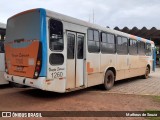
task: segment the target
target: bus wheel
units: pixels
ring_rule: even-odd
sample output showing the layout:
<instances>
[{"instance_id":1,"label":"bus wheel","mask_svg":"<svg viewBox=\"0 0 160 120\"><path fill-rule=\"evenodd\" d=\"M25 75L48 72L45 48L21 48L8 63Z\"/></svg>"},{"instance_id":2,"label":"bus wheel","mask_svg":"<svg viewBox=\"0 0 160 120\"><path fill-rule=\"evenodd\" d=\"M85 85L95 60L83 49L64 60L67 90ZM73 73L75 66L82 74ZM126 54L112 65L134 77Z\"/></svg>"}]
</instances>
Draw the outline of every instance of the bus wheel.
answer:
<instances>
[{"instance_id":1,"label":"bus wheel","mask_svg":"<svg viewBox=\"0 0 160 120\"><path fill-rule=\"evenodd\" d=\"M145 73L143 76L144 79L148 79L149 77L149 67L147 65Z\"/></svg>"},{"instance_id":2,"label":"bus wheel","mask_svg":"<svg viewBox=\"0 0 160 120\"><path fill-rule=\"evenodd\" d=\"M114 73L110 70L108 70L105 75L104 82L104 88L105 90L109 90L113 87L115 79Z\"/></svg>"}]
</instances>

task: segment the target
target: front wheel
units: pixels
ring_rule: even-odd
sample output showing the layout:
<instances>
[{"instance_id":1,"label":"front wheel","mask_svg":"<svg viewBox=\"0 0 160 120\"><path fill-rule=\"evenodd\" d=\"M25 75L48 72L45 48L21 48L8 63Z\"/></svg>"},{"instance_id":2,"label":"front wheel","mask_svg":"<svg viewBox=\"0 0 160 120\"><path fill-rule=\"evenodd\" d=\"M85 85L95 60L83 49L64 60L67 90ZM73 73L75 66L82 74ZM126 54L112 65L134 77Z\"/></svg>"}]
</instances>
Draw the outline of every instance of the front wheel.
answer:
<instances>
[{"instance_id":1,"label":"front wheel","mask_svg":"<svg viewBox=\"0 0 160 120\"><path fill-rule=\"evenodd\" d=\"M147 65L145 72L145 74L143 76L144 79L148 79L149 77L149 67Z\"/></svg>"},{"instance_id":2,"label":"front wheel","mask_svg":"<svg viewBox=\"0 0 160 120\"><path fill-rule=\"evenodd\" d=\"M104 82L104 88L105 90L109 90L113 87L115 79L114 73L110 70L108 70L105 75Z\"/></svg>"}]
</instances>

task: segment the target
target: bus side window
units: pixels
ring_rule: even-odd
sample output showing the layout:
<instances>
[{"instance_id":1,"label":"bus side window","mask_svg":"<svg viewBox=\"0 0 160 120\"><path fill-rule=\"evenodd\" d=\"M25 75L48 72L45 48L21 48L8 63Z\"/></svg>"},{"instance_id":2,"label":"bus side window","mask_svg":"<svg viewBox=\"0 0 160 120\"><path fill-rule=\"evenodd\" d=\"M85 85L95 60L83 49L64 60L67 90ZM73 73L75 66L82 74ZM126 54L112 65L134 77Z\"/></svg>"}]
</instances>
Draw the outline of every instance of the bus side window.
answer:
<instances>
[{"instance_id":1,"label":"bus side window","mask_svg":"<svg viewBox=\"0 0 160 120\"><path fill-rule=\"evenodd\" d=\"M151 44L150 43L146 43L146 54L147 56L151 56Z\"/></svg>"},{"instance_id":2,"label":"bus side window","mask_svg":"<svg viewBox=\"0 0 160 120\"><path fill-rule=\"evenodd\" d=\"M102 53L115 53L115 36L112 34L106 33L102 33L101 36L102 41L101 42L101 49Z\"/></svg>"},{"instance_id":3,"label":"bus side window","mask_svg":"<svg viewBox=\"0 0 160 120\"><path fill-rule=\"evenodd\" d=\"M51 65L62 65L64 62L64 58L63 54L53 53L51 55L50 53L49 61Z\"/></svg>"},{"instance_id":4,"label":"bus side window","mask_svg":"<svg viewBox=\"0 0 160 120\"><path fill-rule=\"evenodd\" d=\"M118 36L117 39L117 53L120 54L128 54L128 39L126 37L122 37Z\"/></svg>"},{"instance_id":5,"label":"bus side window","mask_svg":"<svg viewBox=\"0 0 160 120\"><path fill-rule=\"evenodd\" d=\"M99 53L100 51L100 46L99 35L99 31L90 29L88 31L88 51L91 53Z\"/></svg>"},{"instance_id":6,"label":"bus side window","mask_svg":"<svg viewBox=\"0 0 160 120\"><path fill-rule=\"evenodd\" d=\"M132 39L130 39L129 42L129 54L132 55L137 55L138 54L138 50L137 41Z\"/></svg>"},{"instance_id":7,"label":"bus side window","mask_svg":"<svg viewBox=\"0 0 160 120\"><path fill-rule=\"evenodd\" d=\"M145 55L145 43L140 41L138 43L138 54L141 55Z\"/></svg>"},{"instance_id":8,"label":"bus side window","mask_svg":"<svg viewBox=\"0 0 160 120\"><path fill-rule=\"evenodd\" d=\"M58 51L62 51L64 47L63 36L63 26L62 22L54 19L50 19L49 22L49 46L52 51L55 51L53 50Z\"/></svg>"}]
</instances>

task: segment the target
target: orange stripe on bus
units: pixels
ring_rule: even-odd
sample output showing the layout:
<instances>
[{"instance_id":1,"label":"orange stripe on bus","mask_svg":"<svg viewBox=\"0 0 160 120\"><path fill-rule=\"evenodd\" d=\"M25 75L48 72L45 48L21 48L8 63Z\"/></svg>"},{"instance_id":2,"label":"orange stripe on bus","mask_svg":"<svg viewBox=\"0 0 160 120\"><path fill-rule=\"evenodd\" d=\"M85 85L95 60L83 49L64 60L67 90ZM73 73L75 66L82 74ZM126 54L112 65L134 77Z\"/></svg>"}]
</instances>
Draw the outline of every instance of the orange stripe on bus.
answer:
<instances>
[{"instance_id":1,"label":"orange stripe on bus","mask_svg":"<svg viewBox=\"0 0 160 120\"><path fill-rule=\"evenodd\" d=\"M153 40L152 42L151 40L151 44L154 44Z\"/></svg>"},{"instance_id":2,"label":"orange stripe on bus","mask_svg":"<svg viewBox=\"0 0 160 120\"><path fill-rule=\"evenodd\" d=\"M131 38L136 40L137 39L136 36L132 35L130 35Z\"/></svg>"},{"instance_id":3,"label":"orange stripe on bus","mask_svg":"<svg viewBox=\"0 0 160 120\"><path fill-rule=\"evenodd\" d=\"M143 38L141 40L144 42L148 41L147 40Z\"/></svg>"},{"instance_id":4,"label":"orange stripe on bus","mask_svg":"<svg viewBox=\"0 0 160 120\"><path fill-rule=\"evenodd\" d=\"M91 62L87 62L87 71L88 73L92 73L93 72L93 68L91 68L90 63Z\"/></svg>"}]
</instances>

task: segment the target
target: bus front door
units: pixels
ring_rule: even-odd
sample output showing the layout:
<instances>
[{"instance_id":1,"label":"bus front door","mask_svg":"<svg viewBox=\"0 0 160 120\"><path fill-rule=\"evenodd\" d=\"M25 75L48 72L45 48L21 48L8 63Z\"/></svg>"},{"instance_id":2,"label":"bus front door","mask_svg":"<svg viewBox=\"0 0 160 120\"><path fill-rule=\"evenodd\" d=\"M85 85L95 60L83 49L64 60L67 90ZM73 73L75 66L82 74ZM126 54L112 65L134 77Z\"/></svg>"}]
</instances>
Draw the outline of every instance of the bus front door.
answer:
<instances>
[{"instance_id":1,"label":"bus front door","mask_svg":"<svg viewBox=\"0 0 160 120\"><path fill-rule=\"evenodd\" d=\"M65 89L69 89L76 88L80 87L84 85L84 34L77 33L75 32L71 32L67 31L67 80L66 85L67 83L66 87L68 87Z\"/></svg>"}]
</instances>

